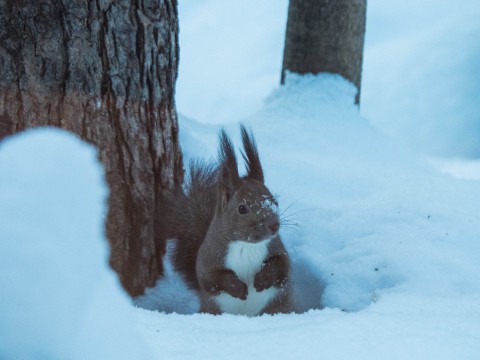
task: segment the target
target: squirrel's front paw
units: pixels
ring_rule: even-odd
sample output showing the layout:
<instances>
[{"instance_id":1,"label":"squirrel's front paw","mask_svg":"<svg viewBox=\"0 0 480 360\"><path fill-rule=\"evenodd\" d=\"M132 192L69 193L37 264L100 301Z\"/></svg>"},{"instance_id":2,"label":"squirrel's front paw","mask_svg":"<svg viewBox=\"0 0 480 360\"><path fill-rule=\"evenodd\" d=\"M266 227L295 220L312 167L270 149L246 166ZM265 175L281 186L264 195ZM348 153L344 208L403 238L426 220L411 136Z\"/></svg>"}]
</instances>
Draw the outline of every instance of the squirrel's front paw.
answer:
<instances>
[{"instance_id":1,"label":"squirrel's front paw","mask_svg":"<svg viewBox=\"0 0 480 360\"><path fill-rule=\"evenodd\" d=\"M254 286L257 291L260 292L271 287L272 286L276 283L276 280L274 272L272 272L270 268L266 266L265 266L255 275L254 282Z\"/></svg>"},{"instance_id":2,"label":"squirrel's front paw","mask_svg":"<svg viewBox=\"0 0 480 360\"><path fill-rule=\"evenodd\" d=\"M248 288L246 284L239 279L237 278L231 278L224 291L233 297L238 298L242 300L246 300L248 295Z\"/></svg>"}]
</instances>

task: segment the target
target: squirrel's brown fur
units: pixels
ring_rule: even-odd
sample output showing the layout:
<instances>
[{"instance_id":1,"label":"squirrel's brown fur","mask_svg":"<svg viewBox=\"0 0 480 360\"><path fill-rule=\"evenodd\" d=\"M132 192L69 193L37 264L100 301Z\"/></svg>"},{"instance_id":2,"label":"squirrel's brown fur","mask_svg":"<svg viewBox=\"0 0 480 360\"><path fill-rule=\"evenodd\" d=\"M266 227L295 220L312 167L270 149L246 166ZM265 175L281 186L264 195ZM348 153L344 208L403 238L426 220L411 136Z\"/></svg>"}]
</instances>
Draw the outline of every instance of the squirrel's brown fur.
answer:
<instances>
[{"instance_id":1,"label":"squirrel's brown fur","mask_svg":"<svg viewBox=\"0 0 480 360\"><path fill-rule=\"evenodd\" d=\"M219 163L209 163L201 161L191 162L188 179L184 191L178 190L167 195L163 203L164 209L161 223L166 236L176 238L177 244L173 255L174 265L190 286L199 292L202 303L202 311L217 313L225 312L217 298L221 294L226 294L229 299L241 303L247 300L249 293L259 297L267 293L266 289L274 289L266 305L250 314L284 312L292 311L293 303L289 282L289 258L278 234L280 223L279 216L276 210L276 200L264 184L264 175L253 135L241 126L243 146L243 157L246 163L247 175L243 177L238 176L238 166L232 142L223 130L220 135ZM265 255L253 277L241 280L232 268L238 265L229 265L227 259L237 245L256 249L256 244L260 244L261 253ZM235 261L243 263L251 260L236 256Z\"/></svg>"}]
</instances>

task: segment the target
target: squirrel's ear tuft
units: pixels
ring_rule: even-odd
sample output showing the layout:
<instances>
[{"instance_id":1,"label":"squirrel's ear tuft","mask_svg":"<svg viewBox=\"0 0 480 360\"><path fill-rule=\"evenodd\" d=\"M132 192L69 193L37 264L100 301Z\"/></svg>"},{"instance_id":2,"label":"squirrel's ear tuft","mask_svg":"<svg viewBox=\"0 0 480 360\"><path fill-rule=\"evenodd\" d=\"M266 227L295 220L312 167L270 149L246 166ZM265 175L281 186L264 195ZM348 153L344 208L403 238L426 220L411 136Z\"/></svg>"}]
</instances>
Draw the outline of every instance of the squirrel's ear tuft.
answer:
<instances>
[{"instance_id":1,"label":"squirrel's ear tuft","mask_svg":"<svg viewBox=\"0 0 480 360\"><path fill-rule=\"evenodd\" d=\"M221 208L224 209L229 202L233 195L235 191L235 186L231 176L229 168L223 165L220 172L219 187Z\"/></svg>"},{"instance_id":2,"label":"squirrel's ear tuft","mask_svg":"<svg viewBox=\"0 0 480 360\"><path fill-rule=\"evenodd\" d=\"M248 178L255 179L263 183L264 183L264 177L263 170L261 165L256 143L255 139L251 131L247 131L244 125L241 125L241 132L244 151L243 150L242 155L246 164Z\"/></svg>"},{"instance_id":3,"label":"squirrel's ear tuft","mask_svg":"<svg viewBox=\"0 0 480 360\"><path fill-rule=\"evenodd\" d=\"M237 161L234 149L230 139L223 129L222 129L219 135L220 147L219 151L220 175L219 183L222 194L222 204L224 205L229 202L230 199L238 187L240 182L240 177L238 171Z\"/></svg>"}]
</instances>

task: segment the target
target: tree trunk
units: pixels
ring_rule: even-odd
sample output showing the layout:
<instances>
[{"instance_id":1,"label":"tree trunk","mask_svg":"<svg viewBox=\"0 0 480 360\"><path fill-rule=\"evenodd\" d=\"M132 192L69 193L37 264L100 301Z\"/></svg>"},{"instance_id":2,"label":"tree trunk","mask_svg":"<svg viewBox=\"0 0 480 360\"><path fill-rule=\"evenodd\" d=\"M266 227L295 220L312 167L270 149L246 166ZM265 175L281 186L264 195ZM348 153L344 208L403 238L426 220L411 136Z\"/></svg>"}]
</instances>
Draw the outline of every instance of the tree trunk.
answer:
<instances>
[{"instance_id":1,"label":"tree trunk","mask_svg":"<svg viewBox=\"0 0 480 360\"><path fill-rule=\"evenodd\" d=\"M174 91L178 62L178 21L176 0L0 0L0 138L27 128L43 125L57 126L74 132L82 138L98 147L100 159L104 165L110 192L106 231L111 247L110 264L118 273L125 289L132 295L141 294L146 286L152 286L162 271L161 257L165 251L155 224L158 217L158 201L163 190L181 184L183 176L182 160L178 142L178 126L174 98Z\"/></svg>"},{"instance_id":2,"label":"tree trunk","mask_svg":"<svg viewBox=\"0 0 480 360\"><path fill-rule=\"evenodd\" d=\"M358 90L356 101L357 105L360 98L361 78L366 17L366 0L290 0L288 15L281 81L283 85L285 80L285 72L289 71L300 74L326 72L339 74L354 83Z\"/></svg>"}]
</instances>

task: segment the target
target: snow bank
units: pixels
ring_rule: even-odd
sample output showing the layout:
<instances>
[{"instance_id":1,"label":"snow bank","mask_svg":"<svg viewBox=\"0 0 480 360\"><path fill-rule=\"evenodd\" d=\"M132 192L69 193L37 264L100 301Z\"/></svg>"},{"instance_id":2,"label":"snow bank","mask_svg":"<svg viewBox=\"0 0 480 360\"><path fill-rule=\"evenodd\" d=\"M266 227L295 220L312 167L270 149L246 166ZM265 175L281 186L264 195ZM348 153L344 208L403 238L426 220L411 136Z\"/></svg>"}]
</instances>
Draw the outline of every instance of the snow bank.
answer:
<instances>
[{"instance_id":1,"label":"snow bank","mask_svg":"<svg viewBox=\"0 0 480 360\"><path fill-rule=\"evenodd\" d=\"M293 260L293 276L301 310L324 308L300 314L256 317L164 314L138 309L137 317L144 336L156 353L183 359L204 358L241 359L260 356L267 359L301 358L372 359L477 359L480 352L480 262L480 225L478 221L480 198L480 185L478 181L459 180L443 175L421 158L375 130L359 114L353 103L355 91L352 85L338 76L326 75L300 77L289 75L286 86L278 88L268 99L263 109L245 121L255 132L268 187L279 196L279 201L287 219L299 223L296 229L282 228L281 234ZM214 156L216 152L215 127L203 127L192 120L181 118L180 125L187 159L199 154ZM230 124L225 127L240 145L238 124ZM176 282L169 291L185 295ZM181 304L174 311L189 314ZM171 305L162 310L171 311Z\"/></svg>"},{"instance_id":2,"label":"snow bank","mask_svg":"<svg viewBox=\"0 0 480 360\"><path fill-rule=\"evenodd\" d=\"M308 210L299 214L303 235L287 234L286 239L295 251L301 253L321 275L326 284L323 300L325 306L351 310L361 309L392 290L446 295L464 293L480 294L480 271L477 255L480 251L480 225L478 221L480 198L480 183L454 180L439 173L418 157L377 132L359 115L352 101L354 92L350 84L338 76L322 75L315 77L290 77L287 86L276 91L269 100L264 110L249 120L255 129L267 171L268 182L273 189L281 189L281 203L285 206L295 202L296 211Z\"/></svg>"},{"instance_id":3,"label":"snow bank","mask_svg":"<svg viewBox=\"0 0 480 360\"><path fill-rule=\"evenodd\" d=\"M48 128L31 130L7 139L0 143L0 290L0 359L123 359L146 358L141 339L132 329L132 310L126 295L120 287L117 277L108 267L108 250L103 231L107 191L103 177L103 170L96 159L96 151L74 136L58 129Z\"/></svg>"},{"instance_id":4,"label":"snow bank","mask_svg":"<svg viewBox=\"0 0 480 360\"><path fill-rule=\"evenodd\" d=\"M325 288L322 298L323 305L351 311L363 309L392 288L435 294L466 292L480 293L480 272L477 255L480 251L480 225L477 220L480 201L480 185L475 182L455 180L442 175L426 162L375 130L359 114L353 103L355 89L350 83L335 75L301 76L289 75L287 86L278 88L269 98L263 110L247 120L255 132L264 164L267 182L272 191L278 193L287 218L298 223L298 229L284 230L284 238L297 266L306 266L323 283L313 282L315 291ZM216 150L212 132L204 141L213 157ZM238 135L237 124L226 126L230 134ZM188 133L192 121L182 122L182 131ZM303 289L300 298L312 297L311 290Z\"/></svg>"}]
</instances>

